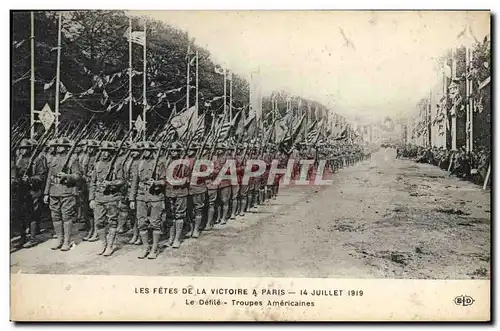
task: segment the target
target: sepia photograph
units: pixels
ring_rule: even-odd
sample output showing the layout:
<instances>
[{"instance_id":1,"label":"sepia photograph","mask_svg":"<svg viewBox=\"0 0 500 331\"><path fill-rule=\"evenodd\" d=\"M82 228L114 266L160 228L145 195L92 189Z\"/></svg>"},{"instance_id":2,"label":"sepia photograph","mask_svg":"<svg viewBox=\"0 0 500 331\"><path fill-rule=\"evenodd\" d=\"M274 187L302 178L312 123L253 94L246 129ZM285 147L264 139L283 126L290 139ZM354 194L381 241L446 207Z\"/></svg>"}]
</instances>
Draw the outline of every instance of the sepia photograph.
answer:
<instances>
[{"instance_id":1,"label":"sepia photograph","mask_svg":"<svg viewBox=\"0 0 500 331\"><path fill-rule=\"evenodd\" d=\"M490 320L492 145L491 13L487 10L433 11L250 11L10 10L10 240L11 320L19 321L112 320L192 321L203 320L303 321L308 320ZM367 306L366 317L356 314L356 307ZM118 301L128 301L133 307L119 309ZM382 308L384 297L395 299Z\"/></svg>"}]
</instances>

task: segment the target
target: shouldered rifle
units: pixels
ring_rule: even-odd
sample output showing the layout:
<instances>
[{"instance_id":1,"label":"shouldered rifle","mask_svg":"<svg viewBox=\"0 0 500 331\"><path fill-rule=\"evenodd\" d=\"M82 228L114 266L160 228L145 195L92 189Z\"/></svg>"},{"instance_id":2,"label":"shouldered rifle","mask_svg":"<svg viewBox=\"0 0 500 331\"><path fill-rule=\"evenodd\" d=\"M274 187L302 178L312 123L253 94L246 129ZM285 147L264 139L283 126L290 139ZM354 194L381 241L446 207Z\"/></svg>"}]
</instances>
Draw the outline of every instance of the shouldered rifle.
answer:
<instances>
[{"instance_id":1,"label":"shouldered rifle","mask_svg":"<svg viewBox=\"0 0 500 331\"><path fill-rule=\"evenodd\" d=\"M113 177L116 162L119 156L119 153L123 146L125 142L128 138L133 129L134 128L130 128L126 134L124 136L120 142L119 146L118 146L115 154L112 159L110 163L110 166L107 173L105 177L105 181L111 181ZM104 195L109 195L113 190L110 186L106 187L104 191Z\"/></svg>"},{"instance_id":2,"label":"shouldered rifle","mask_svg":"<svg viewBox=\"0 0 500 331\"><path fill-rule=\"evenodd\" d=\"M80 133L75 140L66 157L65 161L61 170L61 172L65 173L69 173L69 169L70 165L71 157L79 143L83 138L86 131L95 117L94 113L91 118Z\"/></svg>"},{"instance_id":3,"label":"shouldered rifle","mask_svg":"<svg viewBox=\"0 0 500 331\"><path fill-rule=\"evenodd\" d=\"M32 167L39 154L40 153L47 142L52 136L52 129L55 125L51 125L49 129L44 133L34 151L33 151L28 164L25 175L30 176L32 175Z\"/></svg>"},{"instance_id":4,"label":"shouldered rifle","mask_svg":"<svg viewBox=\"0 0 500 331\"><path fill-rule=\"evenodd\" d=\"M106 175L105 180L107 181L111 181L113 175L116 162L119 156L119 153L123 146L125 142L128 138L133 130L133 128L130 128L124 136L120 142L119 146L117 148L116 152L111 161L110 166Z\"/></svg>"}]
</instances>

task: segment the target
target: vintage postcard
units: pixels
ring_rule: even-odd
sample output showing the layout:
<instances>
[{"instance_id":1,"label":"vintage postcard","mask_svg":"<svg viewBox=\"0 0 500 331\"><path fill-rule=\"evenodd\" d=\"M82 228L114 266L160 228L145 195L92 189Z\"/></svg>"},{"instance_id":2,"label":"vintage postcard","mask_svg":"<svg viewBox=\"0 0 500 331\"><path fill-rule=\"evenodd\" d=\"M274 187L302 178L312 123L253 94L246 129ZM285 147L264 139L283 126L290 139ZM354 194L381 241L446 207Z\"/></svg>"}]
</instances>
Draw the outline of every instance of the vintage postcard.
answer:
<instances>
[{"instance_id":1,"label":"vintage postcard","mask_svg":"<svg viewBox=\"0 0 500 331\"><path fill-rule=\"evenodd\" d=\"M228 11L28 10L11 12L10 268L11 321L490 321L491 233L491 14L488 10L452 11Z\"/></svg>"}]
</instances>

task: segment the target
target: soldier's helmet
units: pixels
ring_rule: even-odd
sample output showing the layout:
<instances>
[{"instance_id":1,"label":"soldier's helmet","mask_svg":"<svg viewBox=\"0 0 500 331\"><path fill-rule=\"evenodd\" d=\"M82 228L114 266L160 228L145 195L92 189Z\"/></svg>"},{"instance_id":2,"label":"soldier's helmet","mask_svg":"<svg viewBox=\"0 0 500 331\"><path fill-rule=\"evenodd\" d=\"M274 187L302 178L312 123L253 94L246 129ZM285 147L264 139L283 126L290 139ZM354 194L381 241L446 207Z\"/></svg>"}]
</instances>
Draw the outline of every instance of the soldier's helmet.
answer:
<instances>
[{"instance_id":1,"label":"soldier's helmet","mask_svg":"<svg viewBox=\"0 0 500 331\"><path fill-rule=\"evenodd\" d=\"M20 143L18 147L18 149L28 149L33 147L33 144L31 140L29 139L23 139Z\"/></svg>"},{"instance_id":2,"label":"soldier's helmet","mask_svg":"<svg viewBox=\"0 0 500 331\"><path fill-rule=\"evenodd\" d=\"M150 141L143 141L141 149L144 150L148 150L150 151L158 149L154 142Z\"/></svg>"},{"instance_id":3,"label":"soldier's helmet","mask_svg":"<svg viewBox=\"0 0 500 331\"><path fill-rule=\"evenodd\" d=\"M90 148L97 148L101 147L98 145L100 145L98 141L93 139L89 139L88 141L87 139L87 147Z\"/></svg>"},{"instance_id":4,"label":"soldier's helmet","mask_svg":"<svg viewBox=\"0 0 500 331\"><path fill-rule=\"evenodd\" d=\"M137 151L141 150L141 143L139 142L133 142L135 143L131 143L128 148L131 151Z\"/></svg>"},{"instance_id":5,"label":"soldier's helmet","mask_svg":"<svg viewBox=\"0 0 500 331\"><path fill-rule=\"evenodd\" d=\"M179 151L183 150L183 147L181 143L179 142L176 142L172 143L172 144L169 149L171 151Z\"/></svg>"},{"instance_id":6,"label":"soldier's helmet","mask_svg":"<svg viewBox=\"0 0 500 331\"><path fill-rule=\"evenodd\" d=\"M121 151L125 151L125 150L129 149L129 148L131 144L129 141L124 141L124 142L121 148Z\"/></svg>"},{"instance_id":7,"label":"soldier's helmet","mask_svg":"<svg viewBox=\"0 0 500 331\"><path fill-rule=\"evenodd\" d=\"M218 144L216 148L216 149L220 151L220 150L224 150L227 149L227 144L224 142L222 142Z\"/></svg>"},{"instance_id":8,"label":"soldier's helmet","mask_svg":"<svg viewBox=\"0 0 500 331\"><path fill-rule=\"evenodd\" d=\"M62 137L62 138L57 139L54 144L54 146L59 147L68 147L68 148L72 146L72 142L67 138L66 137Z\"/></svg>"},{"instance_id":9,"label":"soldier's helmet","mask_svg":"<svg viewBox=\"0 0 500 331\"><path fill-rule=\"evenodd\" d=\"M197 151L200 147L201 146L197 143L195 142L191 144L189 148L190 151Z\"/></svg>"},{"instance_id":10,"label":"soldier's helmet","mask_svg":"<svg viewBox=\"0 0 500 331\"><path fill-rule=\"evenodd\" d=\"M57 139L50 139L48 143L47 144L47 148L49 148L54 147Z\"/></svg>"},{"instance_id":11,"label":"soldier's helmet","mask_svg":"<svg viewBox=\"0 0 500 331\"><path fill-rule=\"evenodd\" d=\"M101 143L100 150L105 151L111 151L116 150L116 144L115 146L114 142L108 141L104 141Z\"/></svg>"}]
</instances>

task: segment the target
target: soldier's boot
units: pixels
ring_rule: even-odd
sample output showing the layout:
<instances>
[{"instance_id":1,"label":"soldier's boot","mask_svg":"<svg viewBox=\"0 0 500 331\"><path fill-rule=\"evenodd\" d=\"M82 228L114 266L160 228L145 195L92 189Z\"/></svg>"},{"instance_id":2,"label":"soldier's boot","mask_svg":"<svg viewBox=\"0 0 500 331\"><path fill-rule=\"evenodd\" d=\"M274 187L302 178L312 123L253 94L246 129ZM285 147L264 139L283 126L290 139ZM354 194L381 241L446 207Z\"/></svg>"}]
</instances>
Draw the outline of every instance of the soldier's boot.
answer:
<instances>
[{"instance_id":1,"label":"soldier's boot","mask_svg":"<svg viewBox=\"0 0 500 331\"><path fill-rule=\"evenodd\" d=\"M82 240L87 241L93 236L95 230L94 227L94 221L95 220L91 219L89 221L89 231L87 235L83 238L82 239Z\"/></svg>"},{"instance_id":2,"label":"soldier's boot","mask_svg":"<svg viewBox=\"0 0 500 331\"><path fill-rule=\"evenodd\" d=\"M168 233L169 231L169 236L167 241L166 246L172 246L175 238L175 219L172 224L169 228Z\"/></svg>"},{"instance_id":3,"label":"soldier's boot","mask_svg":"<svg viewBox=\"0 0 500 331\"><path fill-rule=\"evenodd\" d=\"M214 216L215 209L214 211L214 206L209 206L207 214L207 224L205 228L205 230L212 230L213 226Z\"/></svg>"},{"instance_id":4,"label":"soldier's boot","mask_svg":"<svg viewBox=\"0 0 500 331\"><path fill-rule=\"evenodd\" d=\"M240 209L239 216L245 216L245 212L247 211L247 198L246 196L242 196L240 202Z\"/></svg>"},{"instance_id":5,"label":"soldier's boot","mask_svg":"<svg viewBox=\"0 0 500 331\"><path fill-rule=\"evenodd\" d=\"M107 247L107 242L106 229L107 228L97 229L98 237L102 245L97 254L98 255L102 255L105 251Z\"/></svg>"},{"instance_id":6,"label":"soldier's boot","mask_svg":"<svg viewBox=\"0 0 500 331\"><path fill-rule=\"evenodd\" d=\"M227 222L228 215L229 209L229 202L225 202L222 207L222 215L220 224L223 225L225 225Z\"/></svg>"},{"instance_id":7,"label":"soldier's boot","mask_svg":"<svg viewBox=\"0 0 500 331\"><path fill-rule=\"evenodd\" d=\"M105 256L110 256L113 254L114 250L114 244L116 237L117 233L117 229L115 228L110 228L108 232L107 241L107 245L105 250L102 255Z\"/></svg>"},{"instance_id":8,"label":"soldier's boot","mask_svg":"<svg viewBox=\"0 0 500 331\"><path fill-rule=\"evenodd\" d=\"M236 216L239 216L242 211L241 204L241 199L239 196L236 200Z\"/></svg>"},{"instance_id":9,"label":"soldier's boot","mask_svg":"<svg viewBox=\"0 0 500 331\"><path fill-rule=\"evenodd\" d=\"M180 240L184 221L181 219L179 220L175 220L175 236L174 241L172 247L175 248L179 248L181 244Z\"/></svg>"},{"instance_id":10,"label":"soldier's boot","mask_svg":"<svg viewBox=\"0 0 500 331\"><path fill-rule=\"evenodd\" d=\"M36 240L36 234L37 226L37 222L31 222L30 225L30 238L27 242L23 244L23 248L30 248L35 246L38 244Z\"/></svg>"},{"instance_id":11,"label":"soldier's boot","mask_svg":"<svg viewBox=\"0 0 500 331\"><path fill-rule=\"evenodd\" d=\"M93 228L91 237L87 239L87 241L92 242L98 241L99 240L98 233L97 225L96 225L95 221L92 221L92 228Z\"/></svg>"},{"instance_id":12,"label":"soldier's boot","mask_svg":"<svg viewBox=\"0 0 500 331\"><path fill-rule=\"evenodd\" d=\"M139 232L143 247L139 256L138 257L139 259L143 259L147 257L149 255L150 251L149 239L149 235L147 230L144 230Z\"/></svg>"},{"instance_id":13,"label":"soldier's boot","mask_svg":"<svg viewBox=\"0 0 500 331\"><path fill-rule=\"evenodd\" d=\"M139 232L137 226L137 222L135 222L135 224L131 227L133 231L133 235L131 239L128 242L128 244L135 244L139 237Z\"/></svg>"},{"instance_id":14,"label":"soldier's boot","mask_svg":"<svg viewBox=\"0 0 500 331\"><path fill-rule=\"evenodd\" d=\"M194 224L193 235L192 233L192 238L198 238L200 234L200 228L202 220L202 217L201 210L195 212Z\"/></svg>"},{"instance_id":15,"label":"soldier's boot","mask_svg":"<svg viewBox=\"0 0 500 331\"><path fill-rule=\"evenodd\" d=\"M234 201L233 199L232 206L231 215L231 219L236 219L236 217L238 213L238 206L239 204L237 199L235 199Z\"/></svg>"},{"instance_id":16,"label":"soldier's boot","mask_svg":"<svg viewBox=\"0 0 500 331\"><path fill-rule=\"evenodd\" d=\"M63 225L63 232L64 230L63 237L63 244L61 248L61 251L69 251L70 249L70 242L72 230L73 223L70 219L70 221L64 222Z\"/></svg>"},{"instance_id":17,"label":"soldier's boot","mask_svg":"<svg viewBox=\"0 0 500 331\"><path fill-rule=\"evenodd\" d=\"M194 230L194 220L191 220L191 217L188 217L188 222L187 227L188 225L189 229L185 234L184 237L187 238L191 238Z\"/></svg>"},{"instance_id":18,"label":"soldier's boot","mask_svg":"<svg viewBox=\"0 0 500 331\"><path fill-rule=\"evenodd\" d=\"M138 235L137 240L132 244L137 245L141 245L142 243L142 239L140 235Z\"/></svg>"},{"instance_id":19,"label":"soldier's boot","mask_svg":"<svg viewBox=\"0 0 500 331\"><path fill-rule=\"evenodd\" d=\"M148 256L146 257L149 259L156 259L159 253L159 244L160 240L161 232L160 230L153 230L152 237L153 235L153 241L152 248Z\"/></svg>"},{"instance_id":20,"label":"soldier's boot","mask_svg":"<svg viewBox=\"0 0 500 331\"><path fill-rule=\"evenodd\" d=\"M57 237L55 240L55 244L51 247L52 250L56 250L61 248L63 244L63 225L62 221L53 221L53 225L55 233Z\"/></svg>"},{"instance_id":21,"label":"soldier's boot","mask_svg":"<svg viewBox=\"0 0 500 331\"><path fill-rule=\"evenodd\" d=\"M128 214L122 212L121 211L118 220L118 222L117 233L122 234L126 232L126 224L128 218Z\"/></svg>"}]
</instances>

